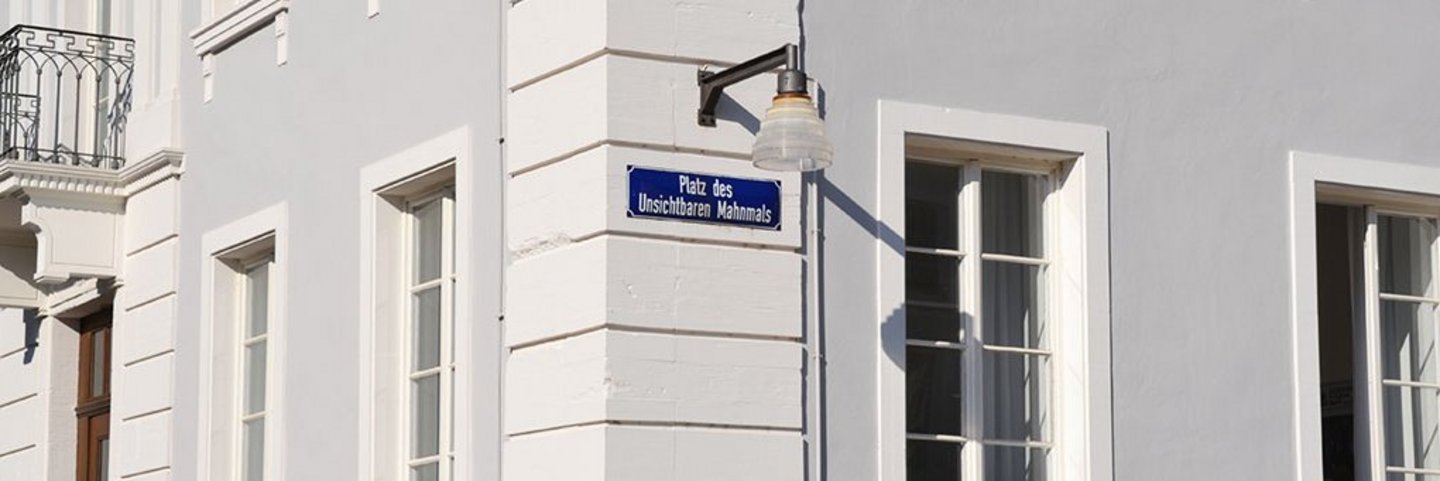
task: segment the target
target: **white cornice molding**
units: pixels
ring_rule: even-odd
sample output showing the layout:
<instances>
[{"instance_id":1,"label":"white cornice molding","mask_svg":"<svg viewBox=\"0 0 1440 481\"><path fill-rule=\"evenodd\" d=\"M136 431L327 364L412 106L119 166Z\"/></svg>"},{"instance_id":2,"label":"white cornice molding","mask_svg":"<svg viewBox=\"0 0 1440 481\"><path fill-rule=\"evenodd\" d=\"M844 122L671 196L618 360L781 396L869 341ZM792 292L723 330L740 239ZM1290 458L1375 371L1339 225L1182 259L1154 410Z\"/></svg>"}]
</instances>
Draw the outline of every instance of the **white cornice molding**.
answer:
<instances>
[{"instance_id":1,"label":"white cornice molding","mask_svg":"<svg viewBox=\"0 0 1440 481\"><path fill-rule=\"evenodd\" d=\"M30 190L41 190L79 194L120 197L124 196L117 172L92 168L11 160L0 163L0 195L24 194Z\"/></svg>"},{"instance_id":2,"label":"white cornice molding","mask_svg":"<svg viewBox=\"0 0 1440 481\"><path fill-rule=\"evenodd\" d=\"M219 51L252 33L281 14L288 11L290 7L290 0L250 0L224 14L215 16L212 20L193 31L190 35L197 56L212 54Z\"/></svg>"},{"instance_id":3,"label":"white cornice molding","mask_svg":"<svg viewBox=\"0 0 1440 481\"><path fill-rule=\"evenodd\" d=\"M26 190L42 189L48 191L111 197L122 199L164 180L182 175L184 153L176 150L159 150L149 156L118 171L103 170L94 168L19 161L0 162L0 195L24 194Z\"/></svg>"}]
</instances>

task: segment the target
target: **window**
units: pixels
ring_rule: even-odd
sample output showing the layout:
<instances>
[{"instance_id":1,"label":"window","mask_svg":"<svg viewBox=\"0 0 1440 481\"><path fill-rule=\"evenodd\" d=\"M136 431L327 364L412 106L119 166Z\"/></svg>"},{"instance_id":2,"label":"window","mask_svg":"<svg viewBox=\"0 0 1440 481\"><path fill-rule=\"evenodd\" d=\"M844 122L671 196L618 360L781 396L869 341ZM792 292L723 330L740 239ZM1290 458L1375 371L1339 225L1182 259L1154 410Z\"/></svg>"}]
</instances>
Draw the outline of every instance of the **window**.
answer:
<instances>
[{"instance_id":1,"label":"window","mask_svg":"<svg viewBox=\"0 0 1440 481\"><path fill-rule=\"evenodd\" d=\"M284 405L286 342L286 251L288 207L282 202L206 232L201 240L203 257L200 321L197 470L199 479L222 481L284 481L286 459Z\"/></svg>"},{"instance_id":2,"label":"window","mask_svg":"<svg viewBox=\"0 0 1440 481\"><path fill-rule=\"evenodd\" d=\"M268 256L241 265L240 281L237 285L237 316L239 364L239 384L237 390L240 394L240 407L237 431L241 437L238 441L239 479L246 481L260 481L264 479L265 451L267 375L268 366L267 345L269 338L268 322L271 316L271 284L269 280L273 259Z\"/></svg>"},{"instance_id":3,"label":"window","mask_svg":"<svg viewBox=\"0 0 1440 481\"><path fill-rule=\"evenodd\" d=\"M454 310L454 195L450 187L407 203L409 279L405 287L409 305L407 373L408 390L407 407L409 445L407 458L408 478L414 481L430 481L449 480L453 458L453 407L454 347L452 334Z\"/></svg>"},{"instance_id":4,"label":"window","mask_svg":"<svg viewBox=\"0 0 1440 481\"><path fill-rule=\"evenodd\" d=\"M486 300L487 292L465 283L471 263L488 256L456 256L457 252L472 252L467 225L474 188L468 153L472 140L466 127L420 143L363 167L358 184L362 236L358 255L360 316L357 324L360 346L355 365L360 369L358 453L358 478L376 481L447 481L481 477L495 466L472 463L493 451L477 451L475 444L497 442L500 432L487 433L475 423L476 416L498 421L498 410L474 409L499 400L497 370L484 368L500 358L498 347L476 342L475 329L498 333L498 323L467 323L477 303Z\"/></svg>"},{"instance_id":5,"label":"window","mask_svg":"<svg viewBox=\"0 0 1440 481\"><path fill-rule=\"evenodd\" d=\"M1051 182L1047 171L1029 172L977 161L950 164L911 160L906 170L906 335L907 473L910 480L1044 480L1052 441L1049 435L1050 321L1044 308L1048 290L1045 206Z\"/></svg>"},{"instance_id":6,"label":"window","mask_svg":"<svg viewBox=\"0 0 1440 481\"><path fill-rule=\"evenodd\" d=\"M1101 127L885 100L879 105L876 227L878 344L879 480L884 481L929 480L1009 481L1014 480L1113 480L1110 361L1108 182L1108 133Z\"/></svg>"},{"instance_id":7,"label":"window","mask_svg":"<svg viewBox=\"0 0 1440 481\"><path fill-rule=\"evenodd\" d=\"M1440 199L1412 203L1352 202L1346 199L1321 198L1330 202L1316 207L1318 290L1324 294L1318 300L1323 467L1326 479L1357 479L1361 478L1393 480L1428 480L1440 475L1440 379L1436 365L1440 317L1435 314L1440 303L1435 280L1440 274L1438 231L1440 222ZM1357 440L1369 449L1353 450Z\"/></svg>"},{"instance_id":8,"label":"window","mask_svg":"<svg viewBox=\"0 0 1440 481\"><path fill-rule=\"evenodd\" d=\"M78 397L75 411L78 419L77 466L77 479L83 481L108 481L110 392L111 378L112 325L110 311L106 310L87 317L80 322L79 371Z\"/></svg>"}]
</instances>

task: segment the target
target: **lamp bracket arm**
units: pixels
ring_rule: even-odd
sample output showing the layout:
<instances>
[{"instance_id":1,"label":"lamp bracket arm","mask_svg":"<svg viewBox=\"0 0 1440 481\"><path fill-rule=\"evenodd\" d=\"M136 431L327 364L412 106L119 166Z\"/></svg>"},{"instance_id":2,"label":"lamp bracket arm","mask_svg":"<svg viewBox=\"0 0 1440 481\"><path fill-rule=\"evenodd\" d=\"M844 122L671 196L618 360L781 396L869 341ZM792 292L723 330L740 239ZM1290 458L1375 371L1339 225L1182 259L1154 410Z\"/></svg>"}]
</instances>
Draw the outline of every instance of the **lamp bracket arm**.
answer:
<instances>
[{"instance_id":1,"label":"lamp bracket arm","mask_svg":"<svg viewBox=\"0 0 1440 481\"><path fill-rule=\"evenodd\" d=\"M720 97L726 87L784 66L786 73L781 76L778 90L804 92L804 75L798 67L799 58L798 47L793 44L787 44L780 48L719 72L709 72L702 69L698 73L698 82L700 89L700 108L698 114L698 124L705 126L716 126L715 115ZM794 88L797 78L799 87Z\"/></svg>"}]
</instances>

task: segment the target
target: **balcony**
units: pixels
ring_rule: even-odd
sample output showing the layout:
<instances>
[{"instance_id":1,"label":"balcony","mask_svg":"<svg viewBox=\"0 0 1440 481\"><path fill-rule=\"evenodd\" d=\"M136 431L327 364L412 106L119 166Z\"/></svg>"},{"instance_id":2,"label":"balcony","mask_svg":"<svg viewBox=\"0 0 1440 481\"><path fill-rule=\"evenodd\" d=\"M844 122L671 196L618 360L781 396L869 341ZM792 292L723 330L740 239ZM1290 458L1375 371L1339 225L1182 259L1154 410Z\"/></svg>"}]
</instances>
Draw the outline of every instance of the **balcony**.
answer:
<instances>
[{"instance_id":1,"label":"balcony","mask_svg":"<svg viewBox=\"0 0 1440 481\"><path fill-rule=\"evenodd\" d=\"M125 166L124 140L126 119L130 111L134 48L133 39L41 27L17 25L0 36L0 163L18 161L118 171Z\"/></svg>"},{"instance_id":2,"label":"balcony","mask_svg":"<svg viewBox=\"0 0 1440 481\"><path fill-rule=\"evenodd\" d=\"M127 162L125 141L127 118L130 114L136 44L130 39L21 24L0 35L0 306L36 308L45 316L77 315L122 284L123 248L127 229L138 231L165 218L143 218L127 224L126 212L134 196L173 197L183 158L179 151L160 149Z\"/></svg>"}]
</instances>

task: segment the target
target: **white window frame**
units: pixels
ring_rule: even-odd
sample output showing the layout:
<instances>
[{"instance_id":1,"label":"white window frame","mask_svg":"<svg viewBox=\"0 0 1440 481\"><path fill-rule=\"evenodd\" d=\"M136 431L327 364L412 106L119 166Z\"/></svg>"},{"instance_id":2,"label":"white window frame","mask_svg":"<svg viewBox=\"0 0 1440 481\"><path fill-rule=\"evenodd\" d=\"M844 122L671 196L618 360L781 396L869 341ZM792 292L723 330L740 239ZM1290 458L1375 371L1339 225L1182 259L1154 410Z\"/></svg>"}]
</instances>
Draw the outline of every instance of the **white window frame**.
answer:
<instances>
[{"instance_id":1,"label":"white window frame","mask_svg":"<svg viewBox=\"0 0 1440 481\"><path fill-rule=\"evenodd\" d=\"M1111 419L1108 206L1108 132L1100 127L883 100L879 104L877 252L878 298L876 317L880 334L877 349L879 373L879 480L904 481L906 477L905 299L905 167L907 160L924 154L920 151L954 145L968 152L1009 157L1017 149L1029 157L1039 153L1038 164L1052 163L1060 169L1052 181L1053 191L1046 203L1047 253L1052 298L1046 301L1054 332L1051 340L1051 436L1054 444L1048 462L1049 481L1095 481L1113 479Z\"/></svg>"},{"instance_id":2,"label":"white window frame","mask_svg":"<svg viewBox=\"0 0 1440 481\"><path fill-rule=\"evenodd\" d=\"M406 453L399 479L411 479L410 470L418 466L438 462L439 480L450 480L455 453L453 444L454 410L452 403L455 378L454 344L455 266L454 235L455 219L454 185L450 184L412 198L405 200L404 255L404 286L405 312L404 352L406 393L403 411L407 417L405 424L414 423L415 401L410 384L419 379L433 375L439 375L439 441L436 455L417 459L413 454L415 440L410 437L415 431L413 425L406 425L402 431ZM415 354L414 350L415 294L436 287L440 289L440 355L437 367L415 372L412 365ZM432 202L439 202L441 210L441 241L440 270L437 279L416 283L411 274L417 265L415 243L416 211Z\"/></svg>"},{"instance_id":3,"label":"white window frame","mask_svg":"<svg viewBox=\"0 0 1440 481\"><path fill-rule=\"evenodd\" d=\"M286 455L284 429L284 365L286 357L286 277L288 230L288 205L280 203L205 233L202 238L202 261L200 373L200 381L197 472L205 479L241 480L242 449L240 428L243 405L243 354L241 336L244 294L240 289L244 286L245 268L262 259L270 259L267 331L264 455L264 481L283 481Z\"/></svg>"},{"instance_id":4,"label":"white window frame","mask_svg":"<svg viewBox=\"0 0 1440 481\"><path fill-rule=\"evenodd\" d=\"M270 376L274 373L275 368L269 353L273 346L270 321L275 315L275 285L268 277L275 273L274 251L273 247L245 259L231 261L235 272L226 274L235 276L234 291L236 356L235 363L236 396L234 402L238 409L235 430L234 479L246 481L244 423L260 418L264 424L265 439L262 439L262 449L268 449L272 420L268 414L271 409L269 395L271 388ZM266 343L265 374L265 408L255 413L245 413L244 406L251 386L247 385L246 351L251 345L262 341ZM249 271L262 266L267 267L266 331L256 336L248 336L246 330L250 314ZM262 468L270 463L268 458L262 457ZM268 479L263 473L262 479Z\"/></svg>"},{"instance_id":5,"label":"white window frame","mask_svg":"<svg viewBox=\"0 0 1440 481\"><path fill-rule=\"evenodd\" d=\"M1317 202L1335 202L1366 206L1368 224L1377 213L1393 212L1406 215L1440 216L1440 206L1427 199L1440 198L1440 168L1293 151L1290 155L1290 195L1292 322L1294 431L1295 479L1299 481L1323 481L1319 357L1319 322L1316 216ZM1381 297L1372 272L1379 262L1371 254L1375 232L1367 227L1365 234L1366 344L1378 348L1378 338L1375 334L1377 307L1370 305ZM1381 441L1371 441L1368 452L1369 460L1383 460ZM1367 461L1356 468L1369 464L1372 476L1384 473L1384 464ZM1373 359L1366 359L1370 379L1377 379L1378 367L1371 366ZM1379 427L1371 422L1368 437L1376 440ZM1374 411L1379 406L1368 406L1367 411ZM1366 386L1372 394L1377 386ZM1368 419L1376 413L1363 413Z\"/></svg>"},{"instance_id":6,"label":"white window frame","mask_svg":"<svg viewBox=\"0 0 1440 481\"><path fill-rule=\"evenodd\" d=\"M408 370L408 347L398 345L392 340L409 340L403 329L408 318L408 266L406 201L453 184L455 217L454 252L475 252L469 219L473 212L474 181L470 129L462 127L418 144L362 168L359 189L361 237L359 291L359 429L357 442L359 478L374 481L409 481L403 469L409 459L409 435L401 431L409 410L402 369ZM470 283L472 262L462 255L455 266L455 291L467 294L454 296L452 331L453 337L453 406L470 406L485 400L486 385L477 385L472 378L486 376L484 369L493 365L499 354L474 343L474 324L481 321L471 315L478 301ZM452 449L455 457L450 467L454 479L470 479L488 472L480 463L492 459L476 448L491 444L476 435L476 421L489 425L486 413L478 413L473 409L455 409L452 425L456 427Z\"/></svg>"}]
</instances>

